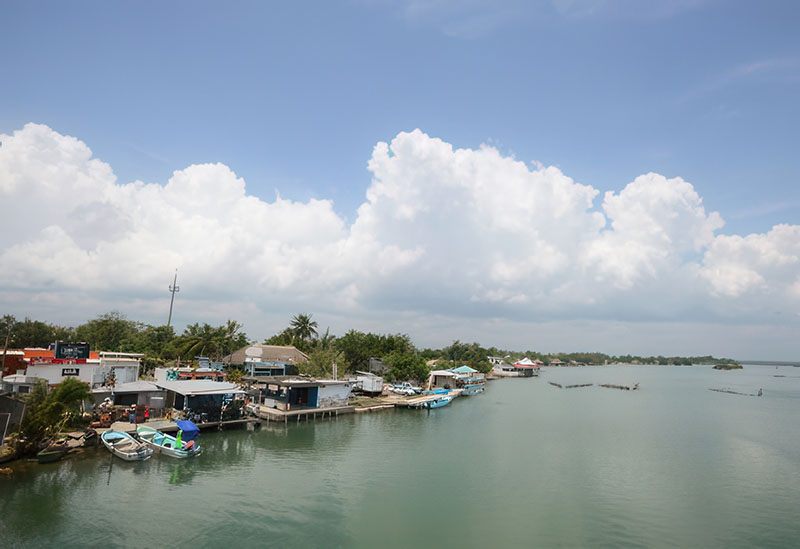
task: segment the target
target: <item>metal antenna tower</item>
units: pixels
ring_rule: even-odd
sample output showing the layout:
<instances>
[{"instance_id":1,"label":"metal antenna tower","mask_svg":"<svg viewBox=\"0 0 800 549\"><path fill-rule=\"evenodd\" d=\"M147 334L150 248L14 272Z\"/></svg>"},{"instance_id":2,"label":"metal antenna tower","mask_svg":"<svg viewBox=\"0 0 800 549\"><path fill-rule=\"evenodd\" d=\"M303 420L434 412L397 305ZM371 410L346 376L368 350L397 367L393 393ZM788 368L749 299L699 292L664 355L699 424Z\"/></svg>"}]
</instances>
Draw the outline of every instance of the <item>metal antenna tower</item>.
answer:
<instances>
[{"instance_id":1,"label":"metal antenna tower","mask_svg":"<svg viewBox=\"0 0 800 549\"><path fill-rule=\"evenodd\" d=\"M177 279L177 268L174 277L173 284L169 286L169 291L172 293L171 298L169 316L167 326L168 328L171 324L171 320L175 293L179 292L180 290L176 283Z\"/></svg>"}]
</instances>

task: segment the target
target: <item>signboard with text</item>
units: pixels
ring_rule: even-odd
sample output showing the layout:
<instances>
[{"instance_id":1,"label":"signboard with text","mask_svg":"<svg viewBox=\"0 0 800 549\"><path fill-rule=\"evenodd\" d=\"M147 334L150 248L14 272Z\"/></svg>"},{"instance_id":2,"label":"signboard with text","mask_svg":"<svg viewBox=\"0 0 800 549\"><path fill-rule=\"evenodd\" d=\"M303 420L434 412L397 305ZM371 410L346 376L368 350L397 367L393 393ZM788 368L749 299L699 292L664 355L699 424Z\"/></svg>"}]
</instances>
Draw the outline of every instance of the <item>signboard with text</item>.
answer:
<instances>
[{"instance_id":1,"label":"signboard with text","mask_svg":"<svg viewBox=\"0 0 800 549\"><path fill-rule=\"evenodd\" d=\"M89 359L89 344L82 342L78 343L62 342L55 342L54 358L59 359Z\"/></svg>"},{"instance_id":2,"label":"signboard with text","mask_svg":"<svg viewBox=\"0 0 800 549\"><path fill-rule=\"evenodd\" d=\"M79 368L62 368L62 372L61 373L62 377L65 376L78 376L80 371Z\"/></svg>"}]
</instances>

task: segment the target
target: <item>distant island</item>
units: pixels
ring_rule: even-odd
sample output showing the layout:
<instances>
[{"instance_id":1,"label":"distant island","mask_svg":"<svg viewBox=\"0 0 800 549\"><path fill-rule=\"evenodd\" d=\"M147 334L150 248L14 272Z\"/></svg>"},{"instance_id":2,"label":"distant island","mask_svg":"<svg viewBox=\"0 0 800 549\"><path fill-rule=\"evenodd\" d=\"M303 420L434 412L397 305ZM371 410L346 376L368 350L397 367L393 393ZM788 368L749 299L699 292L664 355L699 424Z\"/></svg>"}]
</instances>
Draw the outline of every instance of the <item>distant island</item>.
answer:
<instances>
[{"instance_id":1,"label":"distant island","mask_svg":"<svg viewBox=\"0 0 800 549\"><path fill-rule=\"evenodd\" d=\"M713 369L720 370L734 370L743 369L743 366L739 364L718 364L714 366L713 365Z\"/></svg>"}]
</instances>

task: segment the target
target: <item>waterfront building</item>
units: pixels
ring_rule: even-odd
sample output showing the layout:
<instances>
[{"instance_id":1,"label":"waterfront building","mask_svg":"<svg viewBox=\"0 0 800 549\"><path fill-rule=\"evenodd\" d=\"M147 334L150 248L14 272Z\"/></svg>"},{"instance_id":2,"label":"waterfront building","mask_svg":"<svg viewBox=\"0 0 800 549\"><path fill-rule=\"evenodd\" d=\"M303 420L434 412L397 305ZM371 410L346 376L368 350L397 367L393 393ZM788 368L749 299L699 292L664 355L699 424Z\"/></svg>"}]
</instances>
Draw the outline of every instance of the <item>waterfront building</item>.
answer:
<instances>
[{"instance_id":1,"label":"waterfront building","mask_svg":"<svg viewBox=\"0 0 800 549\"><path fill-rule=\"evenodd\" d=\"M454 389L458 386L457 378L457 374L450 370L434 370L429 373L428 388L441 388Z\"/></svg>"},{"instance_id":2,"label":"waterfront building","mask_svg":"<svg viewBox=\"0 0 800 549\"><path fill-rule=\"evenodd\" d=\"M113 386L104 386L93 389L92 392L95 402L101 402L106 398L110 398L113 404L119 406L130 406L134 404L138 406L148 406L152 409L162 409L165 407L167 391L152 382L139 380L139 381L124 383Z\"/></svg>"},{"instance_id":3,"label":"waterfront building","mask_svg":"<svg viewBox=\"0 0 800 549\"><path fill-rule=\"evenodd\" d=\"M338 380L319 380L308 378L286 376L262 378L250 377L245 378L257 392L252 393L257 398L260 404L266 407L286 411L308 408L322 408L342 406L346 406L356 381Z\"/></svg>"},{"instance_id":4,"label":"waterfront building","mask_svg":"<svg viewBox=\"0 0 800 549\"><path fill-rule=\"evenodd\" d=\"M245 375L252 377L279 376L297 373L296 365L308 361L308 356L293 346L285 346L254 344L242 348L223 358L224 363L240 366L243 368Z\"/></svg>"},{"instance_id":5,"label":"waterfront building","mask_svg":"<svg viewBox=\"0 0 800 549\"><path fill-rule=\"evenodd\" d=\"M532 361L527 357L514 363L512 367L517 374L518 377L530 377L539 375L539 366Z\"/></svg>"},{"instance_id":6,"label":"waterfront building","mask_svg":"<svg viewBox=\"0 0 800 549\"><path fill-rule=\"evenodd\" d=\"M265 362L275 362L294 365L307 362L309 357L304 353L293 346L284 346L257 344L253 344L242 348L223 358L223 362L227 364L240 365L245 365L248 357L257 358Z\"/></svg>"},{"instance_id":7,"label":"waterfront building","mask_svg":"<svg viewBox=\"0 0 800 549\"><path fill-rule=\"evenodd\" d=\"M232 383L207 380L172 380L155 382L156 386L166 391L166 398L165 407L197 414L206 414L209 420L216 420L220 418L223 406L235 399L244 397L245 391Z\"/></svg>"}]
</instances>

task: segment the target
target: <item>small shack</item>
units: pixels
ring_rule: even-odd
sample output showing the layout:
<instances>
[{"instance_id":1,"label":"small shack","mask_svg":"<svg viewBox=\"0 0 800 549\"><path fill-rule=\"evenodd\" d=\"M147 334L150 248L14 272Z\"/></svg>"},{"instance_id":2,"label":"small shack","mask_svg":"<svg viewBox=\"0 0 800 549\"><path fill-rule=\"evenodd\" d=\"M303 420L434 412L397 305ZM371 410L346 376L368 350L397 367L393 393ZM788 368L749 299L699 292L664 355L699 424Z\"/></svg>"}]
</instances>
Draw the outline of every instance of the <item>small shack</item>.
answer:
<instances>
[{"instance_id":1,"label":"small shack","mask_svg":"<svg viewBox=\"0 0 800 549\"><path fill-rule=\"evenodd\" d=\"M368 394L380 394L383 390L383 377L378 376L373 373L364 371L356 371L357 375L355 379L355 384L354 388Z\"/></svg>"},{"instance_id":2,"label":"small shack","mask_svg":"<svg viewBox=\"0 0 800 549\"><path fill-rule=\"evenodd\" d=\"M47 381L34 376L27 376L24 374L14 374L2 377L2 391L12 393L24 394L31 392L38 381Z\"/></svg>"},{"instance_id":3,"label":"small shack","mask_svg":"<svg viewBox=\"0 0 800 549\"><path fill-rule=\"evenodd\" d=\"M206 414L209 420L216 420L220 418L223 406L238 398L243 398L245 392L236 385L232 383L203 380L180 380L178 381L160 381L155 384L166 391L166 407L201 414Z\"/></svg>"},{"instance_id":4,"label":"small shack","mask_svg":"<svg viewBox=\"0 0 800 549\"><path fill-rule=\"evenodd\" d=\"M263 378L246 378L246 381L255 382L260 391L260 404L270 408L274 408L285 411L307 408L322 408L342 406L346 406L355 383L354 381L325 380L317 380L309 378L289 377L280 377L276 376Z\"/></svg>"},{"instance_id":5,"label":"small shack","mask_svg":"<svg viewBox=\"0 0 800 549\"><path fill-rule=\"evenodd\" d=\"M519 377L531 377L539 375L539 366L537 365L527 357L514 363L512 367Z\"/></svg>"},{"instance_id":6,"label":"small shack","mask_svg":"<svg viewBox=\"0 0 800 549\"><path fill-rule=\"evenodd\" d=\"M146 381L138 381L134 382L124 383L111 387L103 386L92 390L93 397L95 402L100 402L109 397L115 406L130 406L134 404L138 406L148 406L152 409L163 409L165 405L167 392L154 383Z\"/></svg>"},{"instance_id":7,"label":"small shack","mask_svg":"<svg viewBox=\"0 0 800 549\"><path fill-rule=\"evenodd\" d=\"M430 372L428 383L428 388L439 388L454 389L458 386L457 379L457 374L450 370L435 370Z\"/></svg>"}]
</instances>

